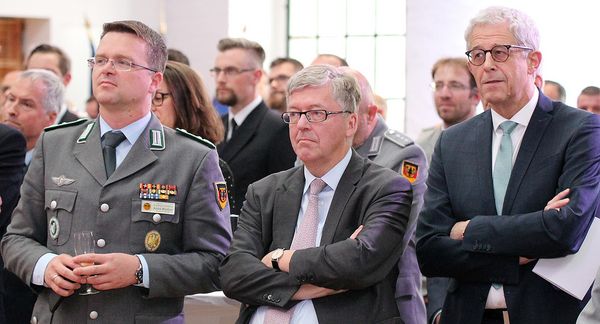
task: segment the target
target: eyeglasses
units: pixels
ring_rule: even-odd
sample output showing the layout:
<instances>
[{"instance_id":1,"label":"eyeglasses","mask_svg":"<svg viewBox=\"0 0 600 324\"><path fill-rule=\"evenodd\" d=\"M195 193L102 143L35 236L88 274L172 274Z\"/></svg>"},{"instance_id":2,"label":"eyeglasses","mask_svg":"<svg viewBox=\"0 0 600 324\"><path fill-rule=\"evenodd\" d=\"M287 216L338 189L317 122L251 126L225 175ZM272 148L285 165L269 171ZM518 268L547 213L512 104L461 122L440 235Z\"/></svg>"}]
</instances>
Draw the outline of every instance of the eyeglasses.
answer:
<instances>
[{"instance_id":1,"label":"eyeglasses","mask_svg":"<svg viewBox=\"0 0 600 324\"><path fill-rule=\"evenodd\" d=\"M311 123L315 122L316 123L325 121L328 117L330 115L342 114L347 113L353 113L350 111L342 111L332 112L324 110L309 110L311 111L299 112L294 111L292 112L284 112L281 116L284 122L288 124L294 124L298 123L302 115L305 115L306 119Z\"/></svg>"},{"instance_id":2,"label":"eyeglasses","mask_svg":"<svg viewBox=\"0 0 600 324\"><path fill-rule=\"evenodd\" d=\"M527 50L534 50L528 47L516 45L496 45L491 50L475 49L465 52L468 58L470 63L476 66L480 66L484 63L486 59L487 53L491 54L493 60L497 62L504 62L508 60L510 51L511 48Z\"/></svg>"},{"instance_id":3,"label":"eyeglasses","mask_svg":"<svg viewBox=\"0 0 600 324\"><path fill-rule=\"evenodd\" d=\"M464 90L469 89L469 87L462 84L462 83L454 81L452 81L448 83L447 84L442 82L432 82L430 86L434 92L438 92L443 90L444 87L447 87L449 91L454 92L456 92Z\"/></svg>"},{"instance_id":4,"label":"eyeglasses","mask_svg":"<svg viewBox=\"0 0 600 324\"><path fill-rule=\"evenodd\" d=\"M215 68L210 69L211 75L216 78L222 71L226 77L231 77L236 76L242 73L251 71L255 71L256 69L251 68L243 69L239 69L235 67L226 67L222 69L217 67L213 67Z\"/></svg>"},{"instance_id":5,"label":"eyeglasses","mask_svg":"<svg viewBox=\"0 0 600 324\"><path fill-rule=\"evenodd\" d=\"M92 70L95 66L100 68L106 66L109 62L112 63L112 67L116 70L121 71L131 71L133 67L137 67L145 69L156 73L158 71L154 69L134 63L129 60L121 58L117 59L110 59L103 57L97 57L93 58L87 59L88 65Z\"/></svg>"},{"instance_id":6,"label":"eyeglasses","mask_svg":"<svg viewBox=\"0 0 600 324\"><path fill-rule=\"evenodd\" d=\"M275 81L279 83L283 83L288 81L291 77L286 75L279 75L268 79L269 84L273 83Z\"/></svg>"},{"instance_id":7,"label":"eyeglasses","mask_svg":"<svg viewBox=\"0 0 600 324\"><path fill-rule=\"evenodd\" d=\"M156 91L155 95L152 100L152 105L156 106L160 106L163 104L165 97L171 96L171 93L166 93Z\"/></svg>"}]
</instances>

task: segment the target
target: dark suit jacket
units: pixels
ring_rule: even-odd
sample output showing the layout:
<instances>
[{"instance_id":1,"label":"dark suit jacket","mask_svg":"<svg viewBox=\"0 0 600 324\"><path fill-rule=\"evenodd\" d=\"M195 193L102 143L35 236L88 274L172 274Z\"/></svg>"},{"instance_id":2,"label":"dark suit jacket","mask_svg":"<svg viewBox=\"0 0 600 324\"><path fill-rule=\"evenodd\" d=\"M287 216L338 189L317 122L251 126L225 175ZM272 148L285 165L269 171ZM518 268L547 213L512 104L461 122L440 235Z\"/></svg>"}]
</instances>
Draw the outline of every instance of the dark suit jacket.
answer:
<instances>
[{"instance_id":1,"label":"dark suit jacket","mask_svg":"<svg viewBox=\"0 0 600 324\"><path fill-rule=\"evenodd\" d=\"M519 256L535 259L560 257L574 253L578 250L597 210L600 185L600 117L550 100L541 94L523 138L510 178L501 217L496 212L492 179L491 155L492 127L491 112L487 111L467 121L452 127L443 132L437 144L430 169L424 208L420 216L417 231L417 251L422 271L427 276L452 276L442 315L442 323L480 323L491 283L503 283L511 324L536 323L573 323L587 300L580 301L559 290L531 271L535 261L519 267ZM552 197L565 188L571 188L569 204L559 210L542 211ZM463 241L453 240L448 237L454 223L470 219Z\"/></svg>"},{"instance_id":2,"label":"dark suit jacket","mask_svg":"<svg viewBox=\"0 0 600 324\"><path fill-rule=\"evenodd\" d=\"M231 207L231 214L239 214L247 188L250 184L270 174L291 168L294 164L296 157L290 143L288 127L281 118L267 107L263 101L246 118L229 141L224 141L217 146L218 152L221 158L226 161L233 172L235 181L234 200L237 205ZM228 124L228 114L221 118L227 130Z\"/></svg>"},{"instance_id":3,"label":"dark suit jacket","mask_svg":"<svg viewBox=\"0 0 600 324\"><path fill-rule=\"evenodd\" d=\"M403 250L402 240L407 227L412 197L410 183L391 170L379 166L354 154L342 177L334 194L324 227L320 246L296 251L291 260L290 273L280 272L265 267L261 262L262 256L277 248L290 248L296 225L301 202L304 183L303 166L272 175L250 186L230 251L220 268L222 286L226 295L243 302L238 323L247 323L257 307L262 305L289 308L296 303L290 299L302 284L311 284L334 289L349 289L347 292L312 300L320 324L337 323L342 319L344 323L358 323L399 322L394 296L395 283L398 272L396 265ZM365 226L355 241L348 238L361 223Z\"/></svg>"},{"instance_id":4,"label":"dark suit jacket","mask_svg":"<svg viewBox=\"0 0 600 324\"><path fill-rule=\"evenodd\" d=\"M19 199L19 188L22 182L24 174L24 161L26 150L26 141L22 134L17 130L0 123L0 196L2 200L2 204L0 214L0 236L5 235L7 226L10 222L12 212ZM0 254L0 323L13 323L28 322L35 300L35 296L31 290L14 275L5 269L3 260Z\"/></svg>"}]
</instances>

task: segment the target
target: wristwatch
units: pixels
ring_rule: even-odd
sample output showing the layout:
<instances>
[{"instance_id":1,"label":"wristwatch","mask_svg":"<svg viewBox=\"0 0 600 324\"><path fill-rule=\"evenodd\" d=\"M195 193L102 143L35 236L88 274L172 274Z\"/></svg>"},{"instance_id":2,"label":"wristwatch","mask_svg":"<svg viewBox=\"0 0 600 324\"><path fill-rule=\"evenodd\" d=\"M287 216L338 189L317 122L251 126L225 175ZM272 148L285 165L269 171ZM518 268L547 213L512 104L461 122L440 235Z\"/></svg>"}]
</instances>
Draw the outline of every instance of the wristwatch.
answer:
<instances>
[{"instance_id":1,"label":"wristwatch","mask_svg":"<svg viewBox=\"0 0 600 324\"><path fill-rule=\"evenodd\" d=\"M271 255L271 260L273 269L280 271L280 268L278 263L280 258L283 256L284 252L285 249L281 248L277 248L279 249L274 250L272 254Z\"/></svg>"},{"instance_id":2,"label":"wristwatch","mask_svg":"<svg viewBox=\"0 0 600 324\"><path fill-rule=\"evenodd\" d=\"M138 267L135 273L135 277L137 282L136 281L136 285L141 285L143 282L143 269L141 261L138 262L140 262Z\"/></svg>"}]
</instances>

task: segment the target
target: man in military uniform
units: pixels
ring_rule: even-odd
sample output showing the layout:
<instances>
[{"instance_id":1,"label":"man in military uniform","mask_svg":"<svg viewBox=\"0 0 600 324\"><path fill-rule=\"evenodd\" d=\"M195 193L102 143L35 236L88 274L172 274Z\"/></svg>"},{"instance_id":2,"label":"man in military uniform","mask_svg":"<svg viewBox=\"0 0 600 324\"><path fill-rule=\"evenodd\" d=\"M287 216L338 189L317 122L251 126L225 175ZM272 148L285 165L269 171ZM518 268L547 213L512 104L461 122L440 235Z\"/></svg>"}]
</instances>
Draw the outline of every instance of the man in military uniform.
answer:
<instances>
[{"instance_id":1,"label":"man in military uniform","mask_svg":"<svg viewBox=\"0 0 600 324\"><path fill-rule=\"evenodd\" d=\"M37 144L33 159L21 190L21 198L1 245L6 267L40 293L33 312L32 323L82 323L90 319L100 323L144 323L181 322L184 295L213 291L219 288L218 266L229 246L231 235L228 201L220 193L225 186L214 147L187 133L163 127L150 110L153 95L162 80L167 54L166 47L160 35L142 23L134 21L121 21L105 24L96 57L89 60L92 73L94 95L101 106L97 121L81 121L55 126L43 133ZM93 230L95 253L74 256L74 234ZM83 283L92 285L99 293L85 296L77 291Z\"/></svg>"},{"instance_id":2,"label":"man in military uniform","mask_svg":"<svg viewBox=\"0 0 600 324\"><path fill-rule=\"evenodd\" d=\"M416 219L422 206L424 193L426 188L427 164L424 151L408 137L402 133L389 129L382 117L378 115L372 90L367 80L360 72L347 68L343 68L354 76L360 85L361 99L359 106L357 131L353 141L353 146L360 155L368 158L378 164L398 172L412 183L413 198L409 221L409 225L404 238L405 250L398 264L399 274L396 285L396 302L403 322L407 324L421 324L426 322L425 306L420 292L421 282L420 272L415 253L415 233Z\"/></svg>"}]
</instances>

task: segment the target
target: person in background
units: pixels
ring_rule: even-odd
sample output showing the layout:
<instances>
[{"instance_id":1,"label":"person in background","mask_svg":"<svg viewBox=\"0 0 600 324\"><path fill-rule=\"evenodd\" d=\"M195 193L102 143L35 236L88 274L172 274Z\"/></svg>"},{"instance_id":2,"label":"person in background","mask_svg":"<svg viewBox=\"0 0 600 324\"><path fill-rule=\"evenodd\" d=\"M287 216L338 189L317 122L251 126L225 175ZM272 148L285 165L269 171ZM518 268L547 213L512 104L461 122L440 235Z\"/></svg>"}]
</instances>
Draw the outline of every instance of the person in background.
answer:
<instances>
[{"instance_id":1,"label":"person in background","mask_svg":"<svg viewBox=\"0 0 600 324\"><path fill-rule=\"evenodd\" d=\"M470 21L465 34L469 70L475 78L482 100L490 109L470 119L445 130L437 142L430 166L424 205L417 224L417 253L422 272L427 276L451 277L440 320L444 324L533 323L558 324L573 323L587 301L573 297L531 271L539 258L555 258L577 253L593 219L599 216L600 168L600 116L581 111L545 97L533 82L543 57L539 47L539 32L532 18L519 10L503 7L488 7Z\"/></svg>"},{"instance_id":2,"label":"person in background","mask_svg":"<svg viewBox=\"0 0 600 324\"><path fill-rule=\"evenodd\" d=\"M547 97L555 101L560 101L564 103L566 100L566 91L564 87L559 83L551 80L545 80L544 83L544 87L543 85L542 91Z\"/></svg>"},{"instance_id":3,"label":"person in background","mask_svg":"<svg viewBox=\"0 0 600 324\"><path fill-rule=\"evenodd\" d=\"M190 62L188 58L184 53L179 50L173 48L169 48L168 51L168 61L173 61L178 62L184 64L188 66L190 65Z\"/></svg>"},{"instance_id":4,"label":"person in background","mask_svg":"<svg viewBox=\"0 0 600 324\"><path fill-rule=\"evenodd\" d=\"M333 54L319 54L313 61L310 65L317 65L326 64L331 65L336 67L345 66L349 66L347 61L343 58Z\"/></svg>"},{"instance_id":5,"label":"person in background","mask_svg":"<svg viewBox=\"0 0 600 324\"><path fill-rule=\"evenodd\" d=\"M380 115L374 101L374 95L366 77L356 70L345 67L340 69L355 77L359 85L361 96L357 113L357 129L352 145L358 154L380 165L396 172L408 180L411 184L413 195L409 221L403 243L406 247L398 263L399 274L397 279L395 295L400 317L405 324L426 324L426 311L421 291L421 277L415 251L415 236L416 220L423 203L423 196L426 189L427 165L425 154L409 137L397 131L390 129Z\"/></svg>"},{"instance_id":6,"label":"person in background","mask_svg":"<svg viewBox=\"0 0 600 324\"><path fill-rule=\"evenodd\" d=\"M593 86L588 86L582 90L577 100L577 108L596 114L600 114L600 88Z\"/></svg>"},{"instance_id":7,"label":"person in background","mask_svg":"<svg viewBox=\"0 0 600 324\"><path fill-rule=\"evenodd\" d=\"M98 116L99 110L99 105L96 99L92 96L86 100L86 112L88 116L90 119L94 119Z\"/></svg>"},{"instance_id":8,"label":"person in background","mask_svg":"<svg viewBox=\"0 0 600 324\"><path fill-rule=\"evenodd\" d=\"M250 184L270 174L291 168L294 164L296 157L292 148L288 134L288 127L274 111L268 108L257 91L257 86L264 73L262 67L265 57L264 50L260 44L241 38L226 38L219 41L217 48L219 52L216 58L214 67L211 71L216 87L216 99L223 104L228 105L228 113L221 118L225 129L225 140L216 146L220 157L227 162L233 172L236 187L234 195L235 205L232 205L231 214L239 215L247 189Z\"/></svg>"},{"instance_id":9,"label":"person in background","mask_svg":"<svg viewBox=\"0 0 600 324\"><path fill-rule=\"evenodd\" d=\"M268 107L280 113L285 112L287 108L286 95L287 82L292 76L303 68L302 63L292 58L277 58L271 62L268 77L268 84L269 88L267 102Z\"/></svg>"},{"instance_id":10,"label":"person in background","mask_svg":"<svg viewBox=\"0 0 600 324\"><path fill-rule=\"evenodd\" d=\"M64 51L55 46L47 44L41 44L32 50L27 59L26 64L26 69L42 69L50 71L59 77L66 88L70 83L72 78L71 71L71 61ZM76 114L70 111L65 97L57 114L56 123L57 124L74 121L80 118Z\"/></svg>"}]
</instances>

